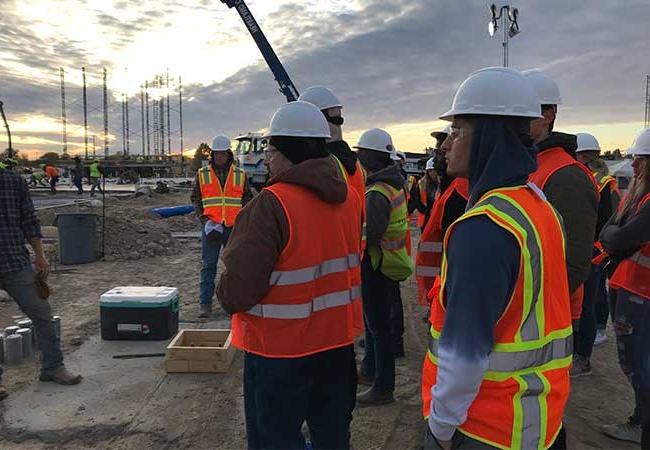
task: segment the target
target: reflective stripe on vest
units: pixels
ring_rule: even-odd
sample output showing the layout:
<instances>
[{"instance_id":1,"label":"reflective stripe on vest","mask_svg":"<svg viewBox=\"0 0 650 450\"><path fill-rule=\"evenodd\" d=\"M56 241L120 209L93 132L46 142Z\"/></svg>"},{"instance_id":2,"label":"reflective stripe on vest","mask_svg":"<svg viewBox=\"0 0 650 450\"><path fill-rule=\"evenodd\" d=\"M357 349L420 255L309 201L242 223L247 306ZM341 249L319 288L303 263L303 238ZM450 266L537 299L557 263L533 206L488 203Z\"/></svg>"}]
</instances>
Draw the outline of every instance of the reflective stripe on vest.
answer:
<instances>
[{"instance_id":1,"label":"reflective stripe on vest","mask_svg":"<svg viewBox=\"0 0 650 450\"><path fill-rule=\"evenodd\" d=\"M521 252L519 276L509 303L494 329L495 343L488 357L488 367L478 393L468 411L467 419L458 431L497 448L511 449L548 448L561 426L563 409L568 397L568 369L572 361L572 331L568 295L562 226L557 215L536 188L521 187L497 189L485 194L475 207L468 211L450 227L445 237L440 300L432 304L429 346L423 369L423 413L428 416L431 399L431 387L436 383L439 345L445 314L447 262L446 257L447 247L456 225L462 221L477 216L486 217L513 235Z\"/></svg>"},{"instance_id":2,"label":"reflective stripe on vest","mask_svg":"<svg viewBox=\"0 0 650 450\"><path fill-rule=\"evenodd\" d=\"M356 253L350 255L325 261L318 265L290 271L272 271L269 284L272 286L278 286L304 283L316 280L318 278L329 274L346 271L352 268L358 267L360 263L360 256Z\"/></svg>"},{"instance_id":3,"label":"reflective stripe on vest","mask_svg":"<svg viewBox=\"0 0 650 450\"><path fill-rule=\"evenodd\" d=\"M379 270L390 279L397 281L402 281L409 277L413 271L412 262L406 247L408 239L407 234L408 230L406 196L403 188L394 188L386 183L380 182L367 186L366 195L371 192L378 192L390 202L390 210L388 227L381 238L379 247L369 247L368 252L371 259L372 266L375 270Z\"/></svg>"},{"instance_id":4,"label":"reflective stripe on vest","mask_svg":"<svg viewBox=\"0 0 650 450\"><path fill-rule=\"evenodd\" d=\"M230 166L224 186L222 187L220 182L212 167L209 165L198 170L198 175L201 192L202 205L204 209L203 213L211 220L218 223L223 223L229 227L233 225L236 217L241 209L241 204L246 178L245 173L232 165Z\"/></svg>"},{"instance_id":5,"label":"reflective stripe on vest","mask_svg":"<svg viewBox=\"0 0 650 450\"><path fill-rule=\"evenodd\" d=\"M332 308L351 304L356 300L361 300L361 285L354 286L348 290L331 293L317 297L308 303L287 305L267 304L258 304L246 312L249 314L264 318L281 319L305 319L317 312Z\"/></svg>"},{"instance_id":6,"label":"reflective stripe on vest","mask_svg":"<svg viewBox=\"0 0 650 450\"><path fill-rule=\"evenodd\" d=\"M365 184L366 174L364 169L358 161L356 163L356 170L354 175L350 175L345 168L340 160L336 156L331 155L337 164L339 170L346 182L349 191L352 190L358 197L361 203L362 217L362 236L360 254L361 256L365 252L367 240L367 230L365 208Z\"/></svg>"}]
</instances>

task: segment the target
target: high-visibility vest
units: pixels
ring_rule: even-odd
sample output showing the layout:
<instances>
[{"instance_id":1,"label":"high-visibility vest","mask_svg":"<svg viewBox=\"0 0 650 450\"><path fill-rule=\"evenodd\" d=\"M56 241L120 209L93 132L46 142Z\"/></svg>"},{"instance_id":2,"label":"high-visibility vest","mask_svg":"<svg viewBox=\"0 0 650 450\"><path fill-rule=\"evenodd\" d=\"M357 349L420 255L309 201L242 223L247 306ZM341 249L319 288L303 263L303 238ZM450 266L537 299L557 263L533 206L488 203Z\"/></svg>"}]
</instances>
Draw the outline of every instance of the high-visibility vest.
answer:
<instances>
[{"instance_id":1,"label":"high-visibility vest","mask_svg":"<svg viewBox=\"0 0 650 450\"><path fill-rule=\"evenodd\" d=\"M419 200L421 204L427 207L428 203L427 187L428 183L427 176L426 174L418 181ZM418 227L421 229L425 226L426 213L419 212L417 222Z\"/></svg>"},{"instance_id":2,"label":"high-visibility vest","mask_svg":"<svg viewBox=\"0 0 650 450\"><path fill-rule=\"evenodd\" d=\"M238 214L242 207L242 199L246 178L245 172L231 165L229 169L227 179L223 188L211 165L199 169L198 176L200 186L202 205L204 210L203 214L215 223L222 223L227 227L232 227Z\"/></svg>"},{"instance_id":3,"label":"high-visibility vest","mask_svg":"<svg viewBox=\"0 0 650 450\"><path fill-rule=\"evenodd\" d=\"M600 196L602 202L602 193L608 186L611 193L616 193L620 197L620 192L615 178L611 176L607 175L599 178L597 172L593 172L593 175L597 182ZM592 259L592 264L599 265L603 263L607 259L608 255L604 250L601 243L598 241L594 241L594 255L595 255Z\"/></svg>"},{"instance_id":4,"label":"high-visibility vest","mask_svg":"<svg viewBox=\"0 0 650 450\"><path fill-rule=\"evenodd\" d=\"M543 190L549 178L559 170L569 166L576 166L586 173L597 191L598 189L598 183L589 169L566 153L561 147L555 147L543 151L539 153L537 158L538 164L538 170L529 175L529 180L534 183Z\"/></svg>"},{"instance_id":5,"label":"high-visibility vest","mask_svg":"<svg viewBox=\"0 0 650 450\"><path fill-rule=\"evenodd\" d=\"M390 203L390 211L388 227L381 238L379 246L369 246L367 250L370 257L373 269L380 271L391 280L402 281L409 277L413 271L413 265L407 249L407 237L408 229L406 196L403 188L395 188L385 182L378 182L366 187L366 195L371 192L378 192L387 198Z\"/></svg>"},{"instance_id":6,"label":"high-visibility vest","mask_svg":"<svg viewBox=\"0 0 650 450\"><path fill-rule=\"evenodd\" d=\"M601 193L605 188L609 187L610 192L617 193L620 197L620 191L617 182L615 178L609 175L604 176L596 179L598 185L599 193ZM594 177L597 177L597 173L593 173Z\"/></svg>"},{"instance_id":7,"label":"high-visibility vest","mask_svg":"<svg viewBox=\"0 0 650 450\"><path fill-rule=\"evenodd\" d=\"M307 188L287 183L277 183L265 188L276 197L283 207L290 229L288 241L281 253L270 277L270 289L261 301L247 312L234 314L232 318L232 341L235 346L249 352L272 358L296 358L352 344L354 339L363 329L360 264L361 214L360 202L356 195L349 195L343 204L327 203Z\"/></svg>"},{"instance_id":8,"label":"high-visibility vest","mask_svg":"<svg viewBox=\"0 0 650 450\"><path fill-rule=\"evenodd\" d=\"M424 362L422 382L423 414L428 419L432 401L431 388L436 384L439 340L443 329L447 303L455 301L445 293L447 270L446 254L456 226L463 221L475 217L486 217L512 235L518 243L521 253L519 276L509 304L494 328L494 346L488 357L488 367L476 397L468 409L466 421L458 428L460 432L480 441L501 449L545 449L551 446L560 430L565 405L569 395L569 379L568 370L572 361L572 330L569 305L562 225L559 216L533 185L496 189L485 194L476 205L450 226L445 236L440 299L432 303L429 348Z\"/></svg>"},{"instance_id":9,"label":"high-visibility vest","mask_svg":"<svg viewBox=\"0 0 650 450\"><path fill-rule=\"evenodd\" d=\"M650 301L650 242L645 242L637 252L620 262L609 281L610 287L617 288L621 288L640 296ZM639 203L636 213L646 204L650 204L650 193L645 195Z\"/></svg>"},{"instance_id":10,"label":"high-visibility vest","mask_svg":"<svg viewBox=\"0 0 650 450\"><path fill-rule=\"evenodd\" d=\"M99 169L99 163L92 163L90 166L90 171L89 176L92 178L99 178L101 177L101 173Z\"/></svg>"},{"instance_id":11,"label":"high-visibility vest","mask_svg":"<svg viewBox=\"0 0 650 450\"><path fill-rule=\"evenodd\" d=\"M421 238L416 255L416 278L418 289L418 303L422 305L427 305L430 303L427 298L427 294L433 285L436 277L440 274L444 233L442 223L448 201L455 193L461 196L467 201L469 197L469 187L467 179L455 178L449 185L442 195L438 192L428 221L422 233ZM453 217L454 220L459 217Z\"/></svg>"}]
</instances>

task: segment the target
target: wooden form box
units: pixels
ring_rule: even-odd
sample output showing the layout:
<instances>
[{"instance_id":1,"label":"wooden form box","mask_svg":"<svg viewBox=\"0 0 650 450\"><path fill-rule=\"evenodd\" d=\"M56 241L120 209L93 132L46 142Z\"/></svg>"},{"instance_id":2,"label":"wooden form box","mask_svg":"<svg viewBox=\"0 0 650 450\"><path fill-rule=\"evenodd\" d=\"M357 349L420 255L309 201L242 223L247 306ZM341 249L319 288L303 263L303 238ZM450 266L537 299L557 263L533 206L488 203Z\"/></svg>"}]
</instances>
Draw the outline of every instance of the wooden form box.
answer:
<instances>
[{"instance_id":1,"label":"wooden form box","mask_svg":"<svg viewBox=\"0 0 650 450\"><path fill-rule=\"evenodd\" d=\"M185 373L189 372L218 373L226 372L230 366L236 350L231 344L231 331L224 329L182 329L173 339L168 346L165 364L166 372L171 373Z\"/></svg>"}]
</instances>

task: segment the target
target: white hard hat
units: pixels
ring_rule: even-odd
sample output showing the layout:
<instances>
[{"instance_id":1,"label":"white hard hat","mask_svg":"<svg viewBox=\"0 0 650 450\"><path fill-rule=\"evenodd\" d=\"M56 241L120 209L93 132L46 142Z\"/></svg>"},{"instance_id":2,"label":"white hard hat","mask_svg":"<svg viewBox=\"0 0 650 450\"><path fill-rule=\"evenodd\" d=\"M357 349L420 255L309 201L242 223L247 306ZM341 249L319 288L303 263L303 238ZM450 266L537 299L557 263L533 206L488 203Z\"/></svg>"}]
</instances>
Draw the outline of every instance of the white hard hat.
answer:
<instances>
[{"instance_id":1,"label":"white hard hat","mask_svg":"<svg viewBox=\"0 0 650 450\"><path fill-rule=\"evenodd\" d=\"M435 169L435 167L434 158L427 159L426 166L425 170L431 170Z\"/></svg>"},{"instance_id":2,"label":"white hard hat","mask_svg":"<svg viewBox=\"0 0 650 450\"><path fill-rule=\"evenodd\" d=\"M331 138L329 127L325 118L319 109L312 104L304 101L295 101L283 105L274 113L268 130L264 137L282 136L293 137Z\"/></svg>"},{"instance_id":3,"label":"white hard hat","mask_svg":"<svg viewBox=\"0 0 650 450\"><path fill-rule=\"evenodd\" d=\"M406 156L404 152L398 150L394 150L396 151L392 154L391 155L391 159L397 161L406 161Z\"/></svg>"},{"instance_id":4,"label":"white hard hat","mask_svg":"<svg viewBox=\"0 0 650 450\"><path fill-rule=\"evenodd\" d=\"M443 120L451 121L453 116L468 114L541 118L540 102L537 94L521 73L515 69L500 67L490 67L473 72L459 87L452 102L452 108L439 118Z\"/></svg>"},{"instance_id":5,"label":"white hard hat","mask_svg":"<svg viewBox=\"0 0 650 450\"><path fill-rule=\"evenodd\" d=\"M341 102L329 88L320 85L318 86L313 86L308 88L299 96L298 100L308 102L318 107L321 111L332 108L342 107Z\"/></svg>"},{"instance_id":6,"label":"white hard hat","mask_svg":"<svg viewBox=\"0 0 650 450\"><path fill-rule=\"evenodd\" d=\"M227 136L223 135L218 135L213 138L211 149L214 152L223 152L227 151L231 149L231 140Z\"/></svg>"},{"instance_id":7,"label":"white hard hat","mask_svg":"<svg viewBox=\"0 0 650 450\"><path fill-rule=\"evenodd\" d=\"M632 146L628 149L627 154L629 155L650 156L650 128L646 128L638 134L633 143Z\"/></svg>"},{"instance_id":8,"label":"white hard hat","mask_svg":"<svg viewBox=\"0 0 650 450\"><path fill-rule=\"evenodd\" d=\"M395 154L395 149L393 145L392 139L389 133L381 129L374 128L364 132L361 136L355 148L360 149L364 149L376 151L393 155Z\"/></svg>"},{"instance_id":9,"label":"white hard hat","mask_svg":"<svg viewBox=\"0 0 650 450\"><path fill-rule=\"evenodd\" d=\"M558 105L562 103L559 88L555 81L542 71L538 69L532 69L521 72L531 84L537 92L540 99L540 105Z\"/></svg>"},{"instance_id":10,"label":"white hard hat","mask_svg":"<svg viewBox=\"0 0 650 450\"><path fill-rule=\"evenodd\" d=\"M577 147L576 152L595 151L601 151L600 146L596 138L592 135L588 133L576 133L577 143Z\"/></svg>"},{"instance_id":11,"label":"white hard hat","mask_svg":"<svg viewBox=\"0 0 650 450\"><path fill-rule=\"evenodd\" d=\"M443 130L435 131L431 132L430 135L435 139L436 139L442 134L449 135L451 132L451 125L447 125Z\"/></svg>"}]
</instances>

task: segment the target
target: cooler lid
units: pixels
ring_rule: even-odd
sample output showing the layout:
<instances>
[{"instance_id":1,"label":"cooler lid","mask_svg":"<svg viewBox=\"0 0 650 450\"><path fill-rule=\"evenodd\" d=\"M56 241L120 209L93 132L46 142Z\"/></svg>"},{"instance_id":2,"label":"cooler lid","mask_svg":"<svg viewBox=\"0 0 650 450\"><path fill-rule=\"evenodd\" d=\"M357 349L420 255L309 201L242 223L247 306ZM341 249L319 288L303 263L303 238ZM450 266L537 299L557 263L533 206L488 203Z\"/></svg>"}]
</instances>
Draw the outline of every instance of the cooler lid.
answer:
<instances>
[{"instance_id":1,"label":"cooler lid","mask_svg":"<svg viewBox=\"0 0 650 450\"><path fill-rule=\"evenodd\" d=\"M169 305L172 300L180 295L177 288L171 287L158 287L124 286L111 289L100 297L100 305L114 306L121 305L135 307L141 305L144 307L151 307L155 305L164 306Z\"/></svg>"}]
</instances>

